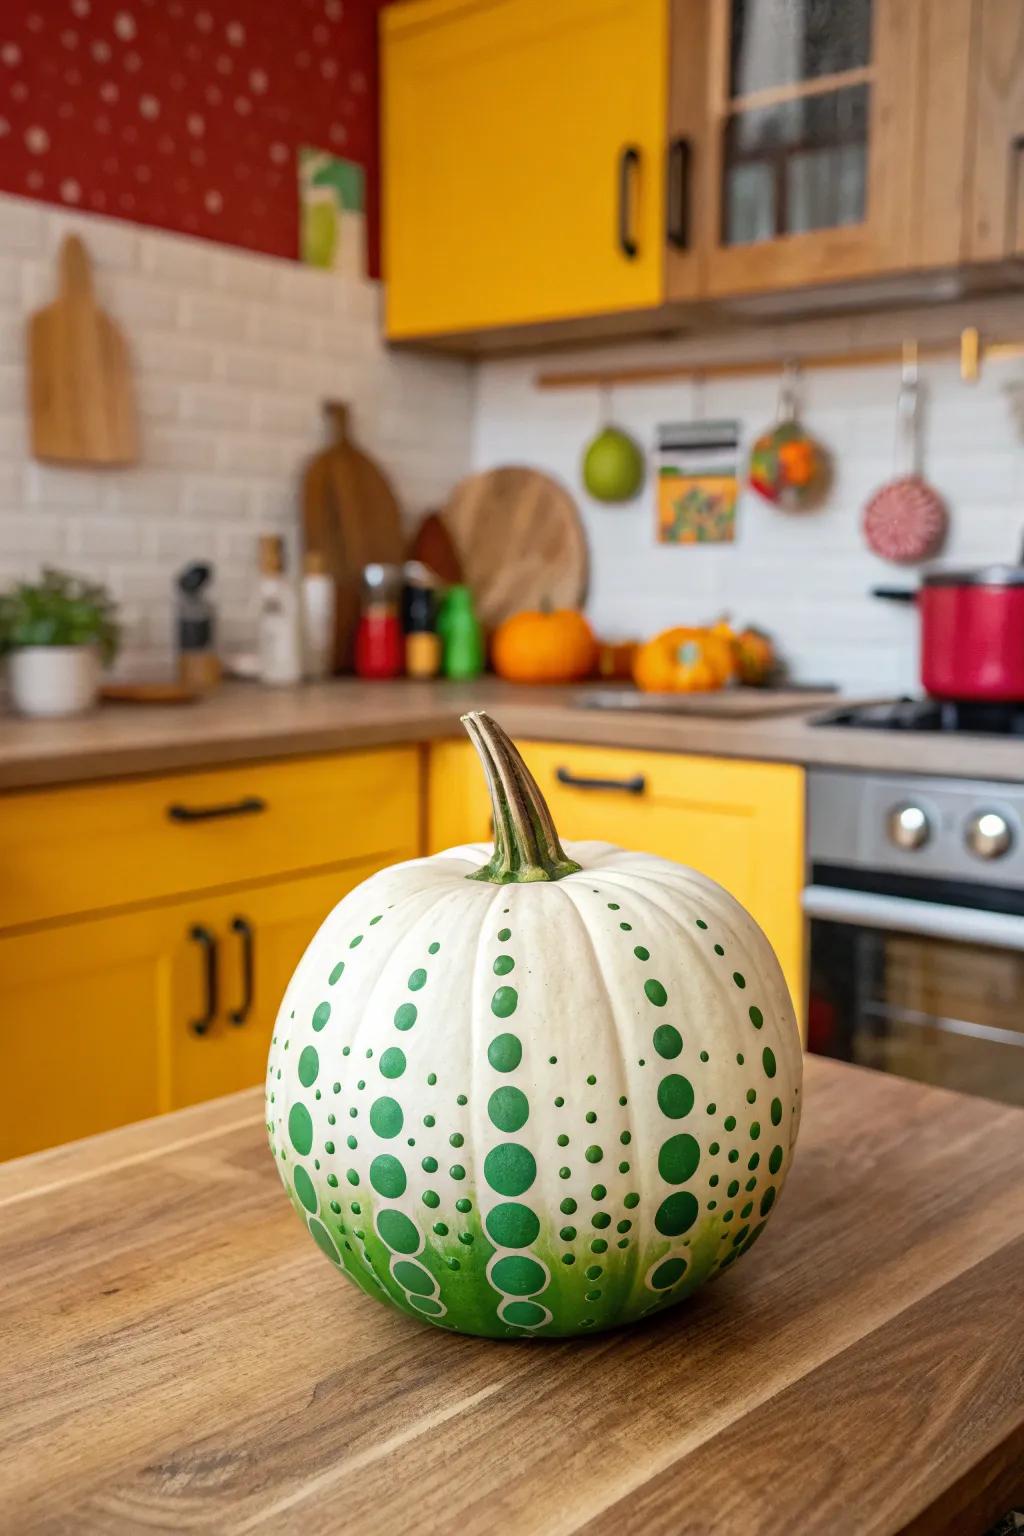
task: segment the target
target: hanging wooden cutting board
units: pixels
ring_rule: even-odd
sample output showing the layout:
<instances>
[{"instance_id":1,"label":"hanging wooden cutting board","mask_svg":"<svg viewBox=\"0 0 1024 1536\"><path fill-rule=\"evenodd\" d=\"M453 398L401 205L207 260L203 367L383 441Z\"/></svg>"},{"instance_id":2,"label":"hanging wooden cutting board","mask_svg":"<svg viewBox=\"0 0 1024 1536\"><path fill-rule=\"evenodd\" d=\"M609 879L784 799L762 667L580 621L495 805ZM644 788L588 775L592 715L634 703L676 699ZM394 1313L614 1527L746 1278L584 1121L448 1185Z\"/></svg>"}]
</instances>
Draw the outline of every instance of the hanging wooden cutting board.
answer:
<instances>
[{"instance_id":1,"label":"hanging wooden cutting board","mask_svg":"<svg viewBox=\"0 0 1024 1536\"><path fill-rule=\"evenodd\" d=\"M336 611L334 671L346 671L352 668L354 634L359 611L362 567L373 562L402 564L405 546L399 504L386 477L374 461L356 447L349 433L347 405L331 401L323 406L333 432L333 442L308 463L303 476L302 497L306 549L322 552L326 569L336 583Z\"/></svg>"},{"instance_id":2,"label":"hanging wooden cutting board","mask_svg":"<svg viewBox=\"0 0 1024 1536\"><path fill-rule=\"evenodd\" d=\"M95 303L90 258L79 237L69 234L62 244L59 260L59 293L55 301L31 317L29 329L29 398L32 450L35 458L66 463L115 465L135 462L138 457L137 426L127 346L118 327Z\"/></svg>"},{"instance_id":3,"label":"hanging wooden cutting board","mask_svg":"<svg viewBox=\"0 0 1024 1536\"><path fill-rule=\"evenodd\" d=\"M557 608L581 606L587 593L588 557L583 527L576 504L565 488L540 471L512 465L469 476L456 487L441 516L459 557L465 580L473 592L477 616L488 630L515 612L547 604Z\"/></svg>"}]
</instances>

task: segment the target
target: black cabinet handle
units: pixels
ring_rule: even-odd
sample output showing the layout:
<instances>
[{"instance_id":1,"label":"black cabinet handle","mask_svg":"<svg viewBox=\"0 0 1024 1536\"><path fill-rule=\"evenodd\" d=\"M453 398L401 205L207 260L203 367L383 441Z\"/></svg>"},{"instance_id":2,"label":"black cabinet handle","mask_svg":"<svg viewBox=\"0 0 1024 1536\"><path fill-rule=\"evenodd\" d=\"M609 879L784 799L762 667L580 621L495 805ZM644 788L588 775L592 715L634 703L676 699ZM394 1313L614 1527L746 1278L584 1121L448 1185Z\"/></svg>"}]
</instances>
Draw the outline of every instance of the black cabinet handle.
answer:
<instances>
[{"instance_id":1,"label":"black cabinet handle","mask_svg":"<svg viewBox=\"0 0 1024 1536\"><path fill-rule=\"evenodd\" d=\"M223 818L260 814L267 809L267 801L255 796L249 796L236 801L218 805L200 806L190 806L178 803L168 805L166 814L170 820L182 823L190 823Z\"/></svg>"},{"instance_id":2,"label":"black cabinet handle","mask_svg":"<svg viewBox=\"0 0 1024 1536\"><path fill-rule=\"evenodd\" d=\"M636 146L630 145L622 149L619 159L618 218L618 243L623 255L630 260L637 258L639 248L633 233L633 190L634 172L640 168L641 152Z\"/></svg>"},{"instance_id":3,"label":"black cabinet handle","mask_svg":"<svg viewBox=\"0 0 1024 1536\"><path fill-rule=\"evenodd\" d=\"M205 986L205 1011L199 1018L192 1021L190 1027L199 1037L205 1034L214 1020L217 1012L218 984L218 960L217 939L204 925L194 924L189 931L190 940L200 945L204 954Z\"/></svg>"},{"instance_id":4,"label":"black cabinet handle","mask_svg":"<svg viewBox=\"0 0 1024 1536\"><path fill-rule=\"evenodd\" d=\"M606 779L575 775L568 768L560 767L556 771L556 779L560 784L578 789L618 792L634 795L640 795L645 791L646 785L645 777L639 774L627 779Z\"/></svg>"},{"instance_id":5,"label":"black cabinet handle","mask_svg":"<svg viewBox=\"0 0 1024 1536\"><path fill-rule=\"evenodd\" d=\"M667 237L670 244L679 251L687 251L690 241L690 178L692 154L692 145L687 137L678 137L670 142L668 159L667 218Z\"/></svg>"},{"instance_id":6,"label":"black cabinet handle","mask_svg":"<svg viewBox=\"0 0 1024 1536\"><path fill-rule=\"evenodd\" d=\"M251 1011L254 991L254 937L252 927L244 917L236 916L231 923L231 930L240 936L243 993L241 1002L238 1008L230 1010L228 1017L232 1025L241 1026L246 1022Z\"/></svg>"}]
</instances>

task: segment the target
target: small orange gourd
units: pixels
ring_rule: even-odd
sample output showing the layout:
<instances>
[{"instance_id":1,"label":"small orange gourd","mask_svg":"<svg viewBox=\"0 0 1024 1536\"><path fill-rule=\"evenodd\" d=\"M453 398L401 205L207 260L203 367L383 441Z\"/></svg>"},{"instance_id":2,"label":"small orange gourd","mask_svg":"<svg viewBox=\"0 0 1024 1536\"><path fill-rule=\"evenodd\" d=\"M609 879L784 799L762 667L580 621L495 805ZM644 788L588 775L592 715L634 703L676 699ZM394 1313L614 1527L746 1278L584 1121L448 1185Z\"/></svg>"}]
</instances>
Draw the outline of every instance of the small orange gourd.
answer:
<instances>
[{"instance_id":1,"label":"small orange gourd","mask_svg":"<svg viewBox=\"0 0 1024 1536\"><path fill-rule=\"evenodd\" d=\"M576 681L587 677L593 672L597 657L597 644L586 618L575 609L547 611L523 611L503 621L495 632L492 644L492 661L495 671L506 680L531 683Z\"/></svg>"},{"instance_id":2,"label":"small orange gourd","mask_svg":"<svg viewBox=\"0 0 1024 1536\"><path fill-rule=\"evenodd\" d=\"M634 680L641 691L654 692L710 691L722 688L734 678L736 670L735 645L730 632L722 626L715 629L679 627L664 631L640 648L634 666Z\"/></svg>"}]
</instances>

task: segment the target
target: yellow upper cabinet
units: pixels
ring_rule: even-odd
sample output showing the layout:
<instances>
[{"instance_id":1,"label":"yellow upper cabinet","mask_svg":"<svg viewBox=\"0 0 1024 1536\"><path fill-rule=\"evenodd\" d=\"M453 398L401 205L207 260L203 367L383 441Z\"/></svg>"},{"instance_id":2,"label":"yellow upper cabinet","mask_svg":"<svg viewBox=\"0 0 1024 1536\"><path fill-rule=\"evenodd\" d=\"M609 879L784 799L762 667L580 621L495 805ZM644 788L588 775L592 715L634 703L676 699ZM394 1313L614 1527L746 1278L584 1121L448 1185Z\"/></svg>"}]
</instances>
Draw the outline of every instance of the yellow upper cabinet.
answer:
<instances>
[{"instance_id":1,"label":"yellow upper cabinet","mask_svg":"<svg viewBox=\"0 0 1024 1536\"><path fill-rule=\"evenodd\" d=\"M397 340L656 306L663 296L669 0L414 0L383 12L383 228L388 335Z\"/></svg>"}]
</instances>

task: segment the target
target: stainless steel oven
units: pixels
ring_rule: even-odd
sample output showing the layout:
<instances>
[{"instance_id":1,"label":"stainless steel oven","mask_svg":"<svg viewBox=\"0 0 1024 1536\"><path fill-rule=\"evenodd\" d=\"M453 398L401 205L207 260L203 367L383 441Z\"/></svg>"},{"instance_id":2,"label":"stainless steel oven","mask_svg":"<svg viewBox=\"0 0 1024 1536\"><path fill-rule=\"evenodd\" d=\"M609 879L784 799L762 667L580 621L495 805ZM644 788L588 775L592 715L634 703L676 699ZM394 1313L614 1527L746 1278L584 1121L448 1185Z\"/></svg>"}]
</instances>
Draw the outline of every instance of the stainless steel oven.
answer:
<instances>
[{"instance_id":1,"label":"stainless steel oven","mask_svg":"<svg viewBox=\"0 0 1024 1536\"><path fill-rule=\"evenodd\" d=\"M809 776L808 834L810 874L803 901L810 924L809 1050L923 1081L1016 1104L1024 1104L1024 787L1016 784L815 770Z\"/></svg>"}]
</instances>

